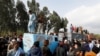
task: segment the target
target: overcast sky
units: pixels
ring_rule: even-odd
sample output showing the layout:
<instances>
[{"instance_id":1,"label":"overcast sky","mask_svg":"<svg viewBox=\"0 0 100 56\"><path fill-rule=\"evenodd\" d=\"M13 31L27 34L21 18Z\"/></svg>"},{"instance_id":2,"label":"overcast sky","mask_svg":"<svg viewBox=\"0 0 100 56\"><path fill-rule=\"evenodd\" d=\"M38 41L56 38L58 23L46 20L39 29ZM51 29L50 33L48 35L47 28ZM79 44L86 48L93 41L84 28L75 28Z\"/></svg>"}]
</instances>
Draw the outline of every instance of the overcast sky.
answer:
<instances>
[{"instance_id":1,"label":"overcast sky","mask_svg":"<svg viewBox=\"0 0 100 56\"><path fill-rule=\"evenodd\" d=\"M92 33L96 33L100 34L100 24L99 26L100 22L99 23L100 19L100 0L37 0L35 1L39 2L41 10L44 6L47 6L50 11L51 11L55 10L61 17L65 17L68 18L69 24L68 23L68 28L69 30L69 26L71 23L76 26L83 26L83 28L90 30L88 31ZM27 0L22 0L25 4L27 9L27 3L26 5L27 1L26 3Z\"/></svg>"}]
</instances>

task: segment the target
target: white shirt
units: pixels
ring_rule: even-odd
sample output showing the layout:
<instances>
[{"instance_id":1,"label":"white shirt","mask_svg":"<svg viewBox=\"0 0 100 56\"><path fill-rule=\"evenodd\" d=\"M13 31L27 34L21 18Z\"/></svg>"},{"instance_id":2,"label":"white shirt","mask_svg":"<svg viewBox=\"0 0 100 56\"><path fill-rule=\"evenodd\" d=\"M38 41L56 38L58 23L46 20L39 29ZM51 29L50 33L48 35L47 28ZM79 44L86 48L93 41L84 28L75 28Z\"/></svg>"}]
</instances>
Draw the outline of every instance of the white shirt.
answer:
<instances>
[{"instance_id":1,"label":"white shirt","mask_svg":"<svg viewBox=\"0 0 100 56\"><path fill-rule=\"evenodd\" d=\"M100 51L99 53L95 56L100 56Z\"/></svg>"}]
</instances>

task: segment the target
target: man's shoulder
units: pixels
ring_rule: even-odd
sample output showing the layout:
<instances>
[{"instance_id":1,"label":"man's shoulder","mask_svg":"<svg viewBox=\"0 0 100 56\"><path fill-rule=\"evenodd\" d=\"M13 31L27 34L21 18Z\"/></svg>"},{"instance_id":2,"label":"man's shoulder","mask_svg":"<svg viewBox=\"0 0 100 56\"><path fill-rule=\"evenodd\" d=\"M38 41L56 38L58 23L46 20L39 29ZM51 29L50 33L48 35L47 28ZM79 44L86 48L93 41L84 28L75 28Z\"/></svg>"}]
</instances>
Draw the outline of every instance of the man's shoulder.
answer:
<instances>
[{"instance_id":1,"label":"man's shoulder","mask_svg":"<svg viewBox=\"0 0 100 56\"><path fill-rule=\"evenodd\" d=\"M32 12L32 16L35 16L34 12L33 14Z\"/></svg>"}]
</instances>

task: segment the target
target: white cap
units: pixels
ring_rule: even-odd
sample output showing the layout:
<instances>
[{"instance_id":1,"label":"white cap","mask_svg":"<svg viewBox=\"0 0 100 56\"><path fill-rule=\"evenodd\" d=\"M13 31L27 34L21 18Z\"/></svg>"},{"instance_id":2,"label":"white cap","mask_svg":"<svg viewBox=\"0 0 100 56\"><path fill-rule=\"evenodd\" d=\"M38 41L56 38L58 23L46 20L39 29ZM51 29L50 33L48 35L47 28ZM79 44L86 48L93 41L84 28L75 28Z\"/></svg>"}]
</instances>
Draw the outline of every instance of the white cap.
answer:
<instances>
[{"instance_id":1,"label":"white cap","mask_svg":"<svg viewBox=\"0 0 100 56\"><path fill-rule=\"evenodd\" d=\"M67 40L65 38L64 43L67 43Z\"/></svg>"},{"instance_id":2,"label":"white cap","mask_svg":"<svg viewBox=\"0 0 100 56\"><path fill-rule=\"evenodd\" d=\"M17 41L20 42L20 40L21 39L17 38Z\"/></svg>"},{"instance_id":3,"label":"white cap","mask_svg":"<svg viewBox=\"0 0 100 56\"><path fill-rule=\"evenodd\" d=\"M12 39L12 42L17 41L14 39Z\"/></svg>"}]
</instances>

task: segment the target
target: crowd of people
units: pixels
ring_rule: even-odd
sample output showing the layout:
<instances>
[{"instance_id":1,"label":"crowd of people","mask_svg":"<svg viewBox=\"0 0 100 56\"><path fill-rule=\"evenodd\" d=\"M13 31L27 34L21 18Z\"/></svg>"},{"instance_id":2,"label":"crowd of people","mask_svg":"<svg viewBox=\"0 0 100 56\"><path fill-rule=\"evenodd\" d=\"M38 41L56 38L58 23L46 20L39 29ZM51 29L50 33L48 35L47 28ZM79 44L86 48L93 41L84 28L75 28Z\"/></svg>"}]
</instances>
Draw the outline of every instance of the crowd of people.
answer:
<instances>
[{"instance_id":1,"label":"crowd of people","mask_svg":"<svg viewBox=\"0 0 100 56\"><path fill-rule=\"evenodd\" d=\"M54 53L51 52L49 46L48 48L49 42L49 40L44 40L43 45L42 47L38 46L40 45L40 42L38 41L34 42L33 46L32 46L27 55L26 54L23 49L23 45L22 40L21 36L22 38L21 34L17 39L15 35L15 38L11 38L8 42L8 38L7 38L0 40L0 49L1 47L0 52L0 56L100 56L100 40L92 39L94 40L85 40L79 39L81 40L73 39L70 41L65 38L61 41L58 41L58 45L55 50Z\"/></svg>"},{"instance_id":2,"label":"crowd of people","mask_svg":"<svg viewBox=\"0 0 100 56\"><path fill-rule=\"evenodd\" d=\"M89 33L87 29L83 29L83 27L82 26L76 27L78 26L73 26L72 23L70 27L71 33L75 33L84 34L88 34Z\"/></svg>"},{"instance_id":3,"label":"crowd of people","mask_svg":"<svg viewBox=\"0 0 100 56\"><path fill-rule=\"evenodd\" d=\"M11 35L1 36L0 34L0 56L7 56L8 49L9 50L14 48L11 46L14 46L13 42L18 41L20 43L20 47L24 46L23 45L22 40L22 35L18 35L15 33Z\"/></svg>"}]
</instances>

